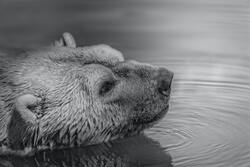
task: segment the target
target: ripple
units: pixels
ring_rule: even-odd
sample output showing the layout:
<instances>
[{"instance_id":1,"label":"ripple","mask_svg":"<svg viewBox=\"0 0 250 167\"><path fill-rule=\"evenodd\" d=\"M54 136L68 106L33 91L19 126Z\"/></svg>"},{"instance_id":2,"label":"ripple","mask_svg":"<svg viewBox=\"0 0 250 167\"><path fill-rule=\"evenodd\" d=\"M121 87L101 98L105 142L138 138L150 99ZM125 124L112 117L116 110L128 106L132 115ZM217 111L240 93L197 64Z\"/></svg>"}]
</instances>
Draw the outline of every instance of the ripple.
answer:
<instances>
[{"instance_id":1,"label":"ripple","mask_svg":"<svg viewBox=\"0 0 250 167\"><path fill-rule=\"evenodd\" d=\"M249 140L250 136L250 129L249 125L250 119L249 105L250 99L250 86L240 82L218 82L203 80L180 80L176 79L174 84L176 85L173 92L170 111L162 121L147 132L148 135L158 140L165 149L169 151L174 158L174 166L244 166L246 164L250 165L248 159L250 156L250 144ZM238 160L244 160L243 164Z\"/></svg>"}]
</instances>

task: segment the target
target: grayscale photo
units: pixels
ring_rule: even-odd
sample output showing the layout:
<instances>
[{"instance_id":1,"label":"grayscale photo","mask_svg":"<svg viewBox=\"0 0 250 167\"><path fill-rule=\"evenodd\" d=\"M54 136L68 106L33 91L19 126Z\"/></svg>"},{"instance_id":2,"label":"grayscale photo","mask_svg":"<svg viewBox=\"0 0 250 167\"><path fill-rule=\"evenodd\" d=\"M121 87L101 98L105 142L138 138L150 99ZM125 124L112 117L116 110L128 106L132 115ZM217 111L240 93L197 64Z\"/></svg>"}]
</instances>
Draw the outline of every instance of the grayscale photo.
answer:
<instances>
[{"instance_id":1,"label":"grayscale photo","mask_svg":"<svg viewBox=\"0 0 250 167\"><path fill-rule=\"evenodd\" d=\"M250 1L244 0L80 0L0 0L0 167L250 167L250 12Z\"/></svg>"}]
</instances>

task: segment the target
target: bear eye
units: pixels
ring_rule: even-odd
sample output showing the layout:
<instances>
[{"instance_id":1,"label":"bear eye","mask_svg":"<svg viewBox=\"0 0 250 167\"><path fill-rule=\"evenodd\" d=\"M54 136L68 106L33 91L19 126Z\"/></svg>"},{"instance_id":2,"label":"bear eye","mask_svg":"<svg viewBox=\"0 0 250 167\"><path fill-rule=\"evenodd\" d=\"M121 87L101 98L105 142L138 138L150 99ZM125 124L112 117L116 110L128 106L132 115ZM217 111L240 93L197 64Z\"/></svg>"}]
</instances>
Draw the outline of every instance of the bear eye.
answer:
<instances>
[{"instance_id":1,"label":"bear eye","mask_svg":"<svg viewBox=\"0 0 250 167\"><path fill-rule=\"evenodd\" d=\"M105 81L101 86L99 93L100 95L104 95L111 91L115 86L116 85L116 81L114 80L110 80L112 81Z\"/></svg>"}]
</instances>

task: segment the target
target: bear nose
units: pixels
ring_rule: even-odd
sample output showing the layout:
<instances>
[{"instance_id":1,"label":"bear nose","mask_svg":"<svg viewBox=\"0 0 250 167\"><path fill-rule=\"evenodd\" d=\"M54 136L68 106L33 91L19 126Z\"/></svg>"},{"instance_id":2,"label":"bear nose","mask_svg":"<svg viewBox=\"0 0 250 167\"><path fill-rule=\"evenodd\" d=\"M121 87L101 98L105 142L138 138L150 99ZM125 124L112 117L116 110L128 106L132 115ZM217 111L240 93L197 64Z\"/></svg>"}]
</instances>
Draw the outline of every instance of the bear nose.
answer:
<instances>
[{"instance_id":1,"label":"bear nose","mask_svg":"<svg viewBox=\"0 0 250 167\"><path fill-rule=\"evenodd\" d=\"M156 77L157 83L157 88L159 93L165 96L169 96L170 92L171 85L174 74L174 73L164 68L160 68L158 71L158 73Z\"/></svg>"}]
</instances>

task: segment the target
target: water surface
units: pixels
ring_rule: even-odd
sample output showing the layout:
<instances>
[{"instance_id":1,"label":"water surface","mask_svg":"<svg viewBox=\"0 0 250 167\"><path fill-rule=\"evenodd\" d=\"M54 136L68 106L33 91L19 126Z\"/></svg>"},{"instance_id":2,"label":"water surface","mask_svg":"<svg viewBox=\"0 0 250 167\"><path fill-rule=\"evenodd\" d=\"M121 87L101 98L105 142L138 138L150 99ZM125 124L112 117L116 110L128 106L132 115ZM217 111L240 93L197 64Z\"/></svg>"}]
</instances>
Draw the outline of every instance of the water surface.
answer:
<instances>
[{"instance_id":1,"label":"water surface","mask_svg":"<svg viewBox=\"0 0 250 167\"><path fill-rule=\"evenodd\" d=\"M76 36L78 43L85 45L101 43L107 43L122 51L127 59L133 59L166 67L175 72L170 111L162 121L151 129L147 130L144 137L137 137L116 143L91 147L87 149L79 149L57 153L45 152L42 159L42 153L32 158L21 159L10 157L1 161L4 165L17 166L23 163L30 166L44 166L48 165L61 166L60 159L65 158L65 166L83 165L86 160L90 159L97 163L108 162L103 164L90 163L84 166L164 166L187 167L246 167L250 166L250 48L250 2L246 0L165 0L145 1L141 0L135 1L131 0L83 1L74 0L70 1L56 1L6 0L0 0L0 42L1 46L22 47L36 47L49 44L60 36L62 32L69 31Z\"/></svg>"}]
</instances>

